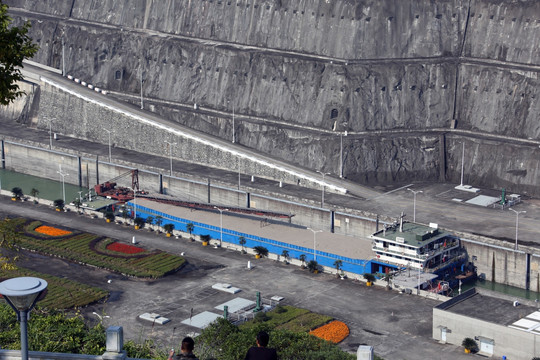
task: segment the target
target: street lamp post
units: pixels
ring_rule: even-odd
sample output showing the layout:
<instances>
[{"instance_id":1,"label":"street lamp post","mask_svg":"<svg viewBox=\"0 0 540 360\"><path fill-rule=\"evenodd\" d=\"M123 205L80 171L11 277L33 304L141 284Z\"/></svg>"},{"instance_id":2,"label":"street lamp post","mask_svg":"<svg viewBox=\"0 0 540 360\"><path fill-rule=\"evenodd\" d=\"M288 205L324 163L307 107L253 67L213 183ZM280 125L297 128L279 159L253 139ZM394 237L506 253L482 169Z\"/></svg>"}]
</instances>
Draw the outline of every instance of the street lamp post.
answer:
<instances>
[{"instance_id":1,"label":"street lamp post","mask_svg":"<svg viewBox=\"0 0 540 360\"><path fill-rule=\"evenodd\" d=\"M347 131L343 131L345 132L340 133L340 178L343 178L343 136L347 136Z\"/></svg>"},{"instance_id":2,"label":"street lamp post","mask_svg":"<svg viewBox=\"0 0 540 360\"><path fill-rule=\"evenodd\" d=\"M29 313L35 305L38 300L40 300L40 295L44 293L48 285L46 281L35 277L19 277L6 280L0 283L0 292L16 313L20 326L21 350L21 360L28 360L27 323L29 317Z\"/></svg>"},{"instance_id":3,"label":"street lamp post","mask_svg":"<svg viewBox=\"0 0 540 360\"><path fill-rule=\"evenodd\" d=\"M420 190L418 191L413 190L409 188L406 189L414 194L413 207L413 222L416 222L416 196L418 193L422 193L423 191Z\"/></svg>"},{"instance_id":4,"label":"street lamp post","mask_svg":"<svg viewBox=\"0 0 540 360\"><path fill-rule=\"evenodd\" d=\"M62 32L62 39L61 37L62 43L62 76L66 76L65 65L65 48L64 33L64 29Z\"/></svg>"},{"instance_id":5,"label":"street lamp post","mask_svg":"<svg viewBox=\"0 0 540 360\"><path fill-rule=\"evenodd\" d=\"M108 133L108 145L109 159L109 163L113 162L112 161L111 150L111 131L107 129L104 128L102 129Z\"/></svg>"},{"instance_id":6,"label":"street lamp post","mask_svg":"<svg viewBox=\"0 0 540 360\"><path fill-rule=\"evenodd\" d=\"M172 176L173 169L172 162L172 149L173 145L176 145L176 143L168 142L170 141L165 141L169 146L170 164L170 176Z\"/></svg>"},{"instance_id":7,"label":"street lamp post","mask_svg":"<svg viewBox=\"0 0 540 360\"><path fill-rule=\"evenodd\" d=\"M133 192L134 198L133 208L134 218L133 216L134 220L135 220L137 216L136 215L136 189L132 188L130 188Z\"/></svg>"},{"instance_id":8,"label":"street lamp post","mask_svg":"<svg viewBox=\"0 0 540 360\"><path fill-rule=\"evenodd\" d=\"M144 109L143 94L143 76L145 75L143 69L142 71L142 67L139 68L140 80L140 108L143 109Z\"/></svg>"},{"instance_id":9,"label":"street lamp post","mask_svg":"<svg viewBox=\"0 0 540 360\"><path fill-rule=\"evenodd\" d=\"M235 115L234 102L232 105L233 114L232 112L232 143L235 143Z\"/></svg>"},{"instance_id":10,"label":"street lamp post","mask_svg":"<svg viewBox=\"0 0 540 360\"><path fill-rule=\"evenodd\" d=\"M220 213L220 247L222 246L223 234L223 221L222 223L223 217L223 211L227 211L230 209L223 209L219 208L216 206L213 207L218 210Z\"/></svg>"},{"instance_id":11,"label":"street lamp post","mask_svg":"<svg viewBox=\"0 0 540 360\"><path fill-rule=\"evenodd\" d=\"M519 214L522 213L526 213L526 211L517 211L511 208L508 209L512 211L516 214L516 225L515 242L515 250L518 250L518 232L519 218Z\"/></svg>"},{"instance_id":12,"label":"street lamp post","mask_svg":"<svg viewBox=\"0 0 540 360\"><path fill-rule=\"evenodd\" d=\"M321 205L322 209L324 207L325 191L325 175L330 175L330 173L324 173L320 171L316 171L322 175L322 190Z\"/></svg>"},{"instance_id":13,"label":"street lamp post","mask_svg":"<svg viewBox=\"0 0 540 360\"><path fill-rule=\"evenodd\" d=\"M314 259L316 262L316 234L320 232L322 232L322 230L315 230L310 228L306 228L309 230L313 232L313 236L314 246L313 245L314 253Z\"/></svg>"},{"instance_id":14,"label":"street lamp post","mask_svg":"<svg viewBox=\"0 0 540 360\"><path fill-rule=\"evenodd\" d=\"M59 171L56 172L61 176L62 180L62 184L63 198L64 204L65 202L65 184L64 177L70 175L66 173L63 173L61 168L61 164L59 164Z\"/></svg>"},{"instance_id":15,"label":"street lamp post","mask_svg":"<svg viewBox=\"0 0 540 360\"><path fill-rule=\"evenodd\" d=\"M50 150L52 150L52 123L53 122L49 121L49 136Z\"/></svg>"}]
</instances>

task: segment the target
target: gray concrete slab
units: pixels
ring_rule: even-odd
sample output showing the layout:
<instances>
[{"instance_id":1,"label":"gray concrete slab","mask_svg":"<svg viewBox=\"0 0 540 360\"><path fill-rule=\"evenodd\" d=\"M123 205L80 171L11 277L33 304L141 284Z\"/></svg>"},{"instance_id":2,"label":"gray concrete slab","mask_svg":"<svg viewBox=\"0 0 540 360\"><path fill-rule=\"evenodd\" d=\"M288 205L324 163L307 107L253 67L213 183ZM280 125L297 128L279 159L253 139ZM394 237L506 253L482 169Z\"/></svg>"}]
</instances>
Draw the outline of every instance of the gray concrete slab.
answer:
<instances>
[{"instance_id":1,"label":"gray concrete slab","mask_svg":"<svg viewBox=\"0 0 540 360\"><path fill-rule=\"evenodd\" d=\"M190 318L186 319L181 322L182 324L198 328L203 329L207 327L212 323L223 316L209 311L204 311L204 312L197 314Z\"/></svg>"},{"instance_id":2,"label":"gray concrete slab","mask_svg":"<svg viewBox=\"0 0 540 360\"><path fill-rule=\"evenodd\" d=\"M521 304L518 306L514 306L514 301L502 299L477 293L463 301L459 302L449 307L445 310L455 313L498 324L507 326L522 318L523 318L533 313L538 309L535 307Z\"/></svg>"},{"instance_id":3,"label":"gray concrete slab","mask_svg":"<svg viewBox=\"0 0 540 360\"><path fill-rule=\"evenodd\" d=\"M256 306L256 302L254 301L243 298L236 298L231 300L217 306L214 308L224 312L224 307L226 306L228 307L228 311L232 313L247 310Z\"/></svg>"},{"instance_id":4,"label":"gray concrete slab","mask_svg":"<svg viewBox=\"0 0 540 360\"><path fill-rule=\"evenodd\" d=\"M480 196L477 196L472 199L466 201L467 204L482 206L486 207L491 205L501 200L500 199L500 198L483 195L478 195Z\"/></svg>"}]
</instances>

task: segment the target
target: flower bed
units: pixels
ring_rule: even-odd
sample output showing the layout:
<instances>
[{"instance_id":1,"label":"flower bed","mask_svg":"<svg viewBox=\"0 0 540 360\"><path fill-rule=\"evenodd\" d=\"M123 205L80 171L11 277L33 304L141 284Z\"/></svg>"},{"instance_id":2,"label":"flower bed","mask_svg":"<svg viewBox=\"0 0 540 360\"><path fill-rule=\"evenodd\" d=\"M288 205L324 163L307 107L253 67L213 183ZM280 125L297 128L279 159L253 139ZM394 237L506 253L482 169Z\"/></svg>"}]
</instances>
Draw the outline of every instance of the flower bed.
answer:
<instances>
[{"instance_id":1,"label":"flower bed","mask_svg":"<svg viewBox=\"0 0 540 360\"><path fill-rule=\"evenodd\" d=\"M38 226L38 222L22 219L17 223L26 230L17 243L22 248L48 255L52 255L80 263L90 265L131 276L149 278L159 278L175 271L182 267L185 261L181 257L158 250L147 250L135 247L136 251L129 253L112 250L106 246L116 241L92 234L74 231L69 235L53 237L34 231ZM43 241L47 239L55 241ZM133 251L132 248L126 251Z\"/></svg>"},{"instance_id":2,"label":"flower bed","mask_svg":"<svg viewBox=\"0 0 540 360\"><path fill-rule=\"evenodd\" d=\"M41 225L33 230L39 233L51 236L63 236L68 235L73 233L70 231L64 230L49 226Z\"/></svg>"},{"instance_id":3,"label":"flower bed","mask_svg":"<svg viewBox=\"0 0 540 360\"><path fill-rule=\"evenodd\" d=\"M123 253L126 254L135 254L146 251L145 250L145 249L130 245L117 242L113 242L106 247L107 250L110 250Z\"/></svg>"},{"instance_id":4,"label":"flower bed","mask_svg":"<svg viewBox=\"0 0 540 360\"><path fill-rule=\"evenodd\" d=\"M309 332L311 334L317 337L337 344L345 339L349 334L349 329L346 324L340 321L333 321L329 323Z\"/></svg>"}]
</instances>

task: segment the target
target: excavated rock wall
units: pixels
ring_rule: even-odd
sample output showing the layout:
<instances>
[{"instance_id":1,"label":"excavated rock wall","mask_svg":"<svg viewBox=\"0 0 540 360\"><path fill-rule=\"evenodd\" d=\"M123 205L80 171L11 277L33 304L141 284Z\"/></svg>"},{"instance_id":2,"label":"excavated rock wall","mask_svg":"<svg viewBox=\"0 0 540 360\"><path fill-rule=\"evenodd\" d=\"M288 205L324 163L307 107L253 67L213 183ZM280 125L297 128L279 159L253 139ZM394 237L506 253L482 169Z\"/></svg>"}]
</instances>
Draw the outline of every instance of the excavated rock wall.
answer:
<instances>
[{"instance_id":1,"label":"excavated rock wall","mask_svg":"<svg viewBox=\"0 0 540 360\"><path fill-rule=\"evenodd\" d=\"M538 73L540 69L540 1L469 0L332 1L316 0L247 1L243 0L92 1L74 0L72 4L59 1L9 0L14 18L32 20L32 35L41 48L34 60L58 68L62 67L62 35L65 40L65 62L67 73L114 92L127 101L137 102L141 81L147 104L156 112L195 129L224 138L232 138L231 112L236 113L235 134L239 143L307 167L337 174L339 169L341 133L348 132L343 138L344 173L348 178L369 184L424 180L459 180L461 165L461 143L467 143L471 184L490 187L509 186L512 190L538 194L540 133L538 91ZM213 116L186 109L185 104L227 112L222 116ZM441 144L441 135L448 132L445 143Z\"/></svg>"}]
</instances>

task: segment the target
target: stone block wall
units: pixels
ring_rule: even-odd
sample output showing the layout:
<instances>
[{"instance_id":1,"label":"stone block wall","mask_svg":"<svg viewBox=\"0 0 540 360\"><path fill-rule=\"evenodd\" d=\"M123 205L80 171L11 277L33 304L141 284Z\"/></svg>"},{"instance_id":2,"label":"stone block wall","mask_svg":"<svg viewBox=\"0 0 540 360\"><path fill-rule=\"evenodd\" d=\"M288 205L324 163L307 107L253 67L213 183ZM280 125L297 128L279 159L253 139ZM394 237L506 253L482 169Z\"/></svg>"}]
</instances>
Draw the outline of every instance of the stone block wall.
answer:
<instances>
[{"instance_id":1,"label":"stone block wall","mask_svg":"<svg viewBox=\"0 0 540 360\"><path fill-rule=\"evenodd\" d=\"M344 144L344 173L349 179L367 184L391 184L407 181L430 180L453 180L459 176L459 154L437 145L440 132L457 130L457 136L483 144L475 148L477 159L470 181L474 186L495 187L514 185L515 190L538 196L538 152L526 146L538 147L540 140L538 78L540 59L540 5L537 1L449 0L438 1L416 0L362 2L313 0L261 1L199 0L195 1L107 0L92 2L77 0L69 4L53 1L45 5L35 0L9 0L16 22L29 19L32 23L31 35L41 48L34 60L58 68L62 65L62 36L65 41L65 62L68 73L116 93L122 99L136 103L142 86L147 106L172 121L220 138L231 139L234 130L238 143L307 168L338 174L340 167L340 133L349 132ZM66 113L82 119L88 137L104 142L106 135L94 120L108 114L66 101L44 116ZM133 136L117 141L143 151L157 151L144 144L145 138ZM200 149L193 157L194 161L205 161L216 156L211 149ZM39 104L39 113L50 104L50 97ZM156 132L139 127L147 135L160 137ZM194 104L211 112L192 110ZM236 115L235 130L231 120L233 111ZM486 136L493 141L494 146L485 143ZM2 115L11 118L20 111Z\"/></svg>"}]
</instances>

